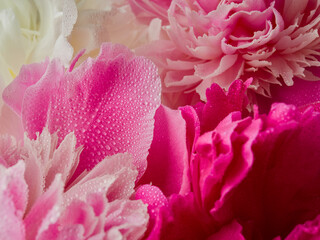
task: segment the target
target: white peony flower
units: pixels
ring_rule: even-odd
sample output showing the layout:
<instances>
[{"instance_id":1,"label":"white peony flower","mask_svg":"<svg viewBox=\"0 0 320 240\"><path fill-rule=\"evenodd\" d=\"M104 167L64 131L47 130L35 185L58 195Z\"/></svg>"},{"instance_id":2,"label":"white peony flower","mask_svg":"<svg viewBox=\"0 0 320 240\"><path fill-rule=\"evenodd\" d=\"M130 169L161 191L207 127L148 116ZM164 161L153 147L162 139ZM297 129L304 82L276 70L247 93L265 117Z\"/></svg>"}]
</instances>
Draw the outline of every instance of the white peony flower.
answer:
<instances>
[{"instance_id":1,"label":"white peony flower","mask_svg":"<svg viewBox=\"0 0 320 240\"><path fill-rule=\"evenodd\" d=\"M48 57L59 57L63 63L67 65L73 54L73 47L68 43L67 38L70 34L77 18L77 9L74 0L0 0L0 75L2 78L2 85L7 85L19 72L22 65L41 61Z\"/></svg>"}]
</instances>

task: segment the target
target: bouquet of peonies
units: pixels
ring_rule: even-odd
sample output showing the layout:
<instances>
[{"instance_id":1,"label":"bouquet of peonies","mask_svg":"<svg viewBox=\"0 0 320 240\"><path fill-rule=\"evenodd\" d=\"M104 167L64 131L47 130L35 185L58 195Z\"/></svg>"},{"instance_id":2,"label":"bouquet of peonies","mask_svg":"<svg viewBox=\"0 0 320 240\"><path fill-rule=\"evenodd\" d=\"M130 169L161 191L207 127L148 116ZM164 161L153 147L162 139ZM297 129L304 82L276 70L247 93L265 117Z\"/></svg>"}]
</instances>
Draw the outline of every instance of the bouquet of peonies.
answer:
<instances>
[{"instance_id":1,"label":"bouquet of peonies","mask_svg":"<svg viewBox=\"0 0 320 240\"><path fill-rule=\"evenodd\" d=\"M251 240L297 240L320 239L320 0L154 0L0 0L0 159L0 240L8 239L47 240L59 239L82 240L118 239Z\"/></svg>"}]
</instances>

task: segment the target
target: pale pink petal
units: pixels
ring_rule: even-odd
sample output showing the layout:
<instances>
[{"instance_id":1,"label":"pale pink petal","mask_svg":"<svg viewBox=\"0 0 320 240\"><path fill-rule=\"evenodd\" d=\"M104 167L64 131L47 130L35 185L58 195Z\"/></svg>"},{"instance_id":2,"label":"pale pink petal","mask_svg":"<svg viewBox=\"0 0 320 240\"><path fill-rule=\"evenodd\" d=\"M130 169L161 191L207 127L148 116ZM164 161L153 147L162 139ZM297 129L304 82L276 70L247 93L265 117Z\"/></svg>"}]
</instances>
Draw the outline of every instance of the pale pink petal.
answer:
<instances>
[{"instance_id":1,"label":"pale pink petal","mask_svg":"<svg viewBox=\"0 0 320 240\"><path fill-rule=\"evenodd\" d=\"M320 18L319 13L320 5L317 1L305 0L293 5L292 0L274 1L258 0L226 1L192 0L188 1L178 0L172 0L167 12L168 16L165 23L168 35L156 43L147 45L140 53L152 59L159 68L164 88L163 95L166 100L164 104L176 108L178 104L193 104L192 99L180 97L192 93L199 95L201 100L206 101L206 89L215 83L227 90L233 81L252 77L253 81L250 88L258 94L270 97L270 86L274 84L292 86L296 78L319 80L318 74L320 65L318 60L320 45L319 34ZM147 10L146 18L150 17L150 13L155 11L161 4L151 0L131 1L135 3L137 15L142 14L142 10ZM179 69L170 66L169 61L180 62ZM163 46L171 47L163 50Z\"/></svg>"},{"instance_id":2,"label":"pale pink petal","mask_svg":"<svg viewBox=\"0 0 320 240\"><path fill-rule=\"evenodd\" d=\"M24 132L22 124L21 119L16 113L0 100L0 134L8 134L14 137L20 142L23 138L23 132Z\"/></svg>"},{"instance_id":3,"label":"pale pink petal","mask_svg":"<svg viewBox=\"0 0 320 240\"><path fill-rule=\"evenodd\" d=\"M73 184L64 195L66 207L70 203L75 199L79 199L85 201L88 194L101 192L106 193L107 200L112 201L118 199L127 199L133 194L134 190L135 181L137 176L137 172L132 162L132 158L130 154L118 154L106 158L98 164L85 176L79 181L74 183Z\"/></svg>"},{"instance_id":4,"label":"pale pink petal","mask_svg":"<svg viewBox=\"0 0 320 240\"><path fill-rule=\"evenodd\" d=\"M171 0L129 0L129 2L133 11L137 16L138 19L146 23L147 23L152 19L157 17L160 18L166 22L167 20L167 10L170 6Z\"/></svg>"},{"instance_id":5,"label":"pale pink petal","mask_svg":"<svg viewBox=\"0 0 320 240\"><path fill-rule=\"evenodd\" d=\"M148 160L148 166L146 171L139 183L143 183L147 184L151 182L154 185L160 188L165 195L168 196L174 193L178 193L182 194L189 190L188 169L188 153L186 143L186 124L179 110L172 110L164 106L160 106L157 110L155 116L154 138L149 151Z\"/></svg>"},{"instance_id":6,"label":"pale pink petal","mask_svg":"<svg viewBox=\"0 0 320 240\"><path fill-rule=\"evenodd\" d=\"M78 163L81 149L76 149L76 140L73 133L69 133L62 141L58 148L58 139L57 134L50 134L47 128L44 128L43 132L39 135L37 133L37 139L31 141L29 138L25 137L23 150L21 155L26 163L26 170L25 177L29 187L29 202L28 207L32 206L35 201L51 184L58 173L61 174L61 179L64 185L66 185L67 181L72 175Z\"/></svg>"},{"instance_id":7,"label":"pale pink petal","mask_svg":"<svg viewBox=\"0 0 320 240\"><path fill-rule=\"evenodd\" d=\"M9 167L15 165L21 158L20 153L21 155L21 150L18 143L17 145L17 143L15 138L8 135L0 135L0 152L1 164L5 166L5 167Z\"/></svg>"},{"instance_id":8,"label":"pale pink petal","mask_svg":"<svg viewBox=\"0 0 320 240\"><path fill-rule=\"evenodd\" d=\"M26 229L26 239L36 239L37 236L40 236L41 233L47 230L50 225L55 223L58 219L60 215L60 211L59 206L62 200L63 184L61 180L61 176L57 175L57 176L49 188L44 194L40 196L32 207L30 211L25 218L24 222Z\"/></svg>"},{"instance_id":9,"label":"pale pink petal","mask_svg":"<svg viewBox=\"0 0 320 240\"><path fill-rule=\"evenodd\" d=\"M149 217L147 210L147 205L143 204L142 201L120 200L115 200L107 205L106 210L106 217L105 221L104 230L106 233L106 239L126 239L130 240L139 239L143 236L147 228Z\"/></svg>"},{"instance_id":10,"label":"pale pink petal","mask_svg":"<svg viewBox=\"0 0 320 240\"><path fill-rule=\"evenodd\" d=\"M75 199L66 209L65 211L59 219L60 228L65 229L66 226L74 225L74 226L78 225L82 226L84 230L83 234L83 238L86 238L92 235L95 230L95 229L99 223L99 218L97 218L93 209L90 205L83 201L79 201L78 199Z\"/></svg>"},{"instance_id":11,"label":"pale pink petal","mask_svg":"<svg viewBox=\"0 0 320 240\"><path fill-rule=\"evenodd\" d=\"M64 239L73 240L80 240L84 239L83 234L84 236L84 231L83 226L79 225L65 226L64 227L62 230L58 228L58 224L54 224L49 227L47 231L41 233L37 238L37 240L66 240Z\"/></svg>"},{"instance_id":12,"label":"pale pink petal","mask_svg":"<svg viewBox=\"0 0 320 240\"><path fill-rule=\"evenodd\" d=\"M23 223L23 217L27 202L28 192L28 188L26 183L23 177L25 169L25 165L21 160L17 164L7 169L0 164L0 200L1 204L0 211L1 218L0 223L0 239L15 239L19 240L25 239L25 227Z\"/></svg>"}]
</instances>

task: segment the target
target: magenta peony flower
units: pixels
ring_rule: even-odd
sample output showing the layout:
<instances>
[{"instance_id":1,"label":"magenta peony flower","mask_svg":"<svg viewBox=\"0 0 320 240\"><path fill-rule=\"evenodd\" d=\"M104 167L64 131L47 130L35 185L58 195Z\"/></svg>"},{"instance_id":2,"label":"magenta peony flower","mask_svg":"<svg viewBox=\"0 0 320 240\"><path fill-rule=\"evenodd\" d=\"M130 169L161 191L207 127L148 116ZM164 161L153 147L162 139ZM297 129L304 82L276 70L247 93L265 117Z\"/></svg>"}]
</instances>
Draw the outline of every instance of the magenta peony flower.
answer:
<instances>
[{"instance_id":1,"label":"magenta peony flower","mask_svg":"<svg viewBox=\"0 0 320 240\"><path fill-rule=\"evenodd\" d=\"M103 44L99 56L95 59L90 58L74 69L73 68L79 56L75 60L67 73L64 68L57 60L26 66L22 69L21 73L4 91L3 98L21 117L23 126L29 137L35 138L37 132L41 132L46 125L51 133L57 132L60 144L68 133L74 132L77 139L77 146L84 146L74 177L76 177L85 170L90 170L99 162L106 157L118 153L128 152L133 155L134 163L138 169L140 177L146 168L146 159L152 139L154 119L153 118L156 110L160 104L160 82L155 66L148 60L142 57L137 57L122 45Z\"/></svg>"},{"instance_id":2,"label":"magenta peony flower","mask_svg":"<svg viewBox=\"0 0 320 240\"><path fill-rule=\"evenodd\" d=\"M2 161L0 165L0 199L2 206L0 211L2 215L0 222L0 236L10 239L58 239L65 238L78 240L83 239L115 239L119 238L128 239L137 239L142 237L147 227L149 217L147 211L147 206L140 201L129 199L134 192L133 187L138 173L129 154L118 154L104 159L90 171L83 174L66 189L66 183L73 173L79 161L79 154L82 148L75 149L76 139L73 133L68 134L56 149L58 138L56 134L50 135L46 128L35 140L25 139L23 148L16 145L10 140L6 146L12 146L7 149L1 149L0 155ZM10 158L6 158L8 149L16 149ZM5 142L1 140L1 146Z\"/></svg>"},{"instance_id":3,"label":"magenta peony flower","mask_svg":"<svg viewBox=\"0 0 320 240\"><path fill-rule=\"evenodd\" d=\"M232 82L238 78L245 79L253 77L251 88L260 94L270 96L270 84L281 84L292 86L294 77L309 80L319 79L313 68L319 66L318 56L320 47L318 30L320 25L319 6L318 1L303 0L293 5L291 0L275 1L264 0L222 1L196 0L189 1L173 0L168 11L168 19L169 23L167 27L168 39L155 42L148 46L140 49L140 53L151 58L160 67L163 84L163 94L167 105L175 107L183 104L194 103L197 97L195 92L200 96L201 100L206 100L205 90L215 83L228 90Z\"/></svg>"},{"instance_id":4,"label":"magenta peony flower","mask_svg":"<svg viewBox=\"0 0 320 240\"><path fill-rule=\"evenodd\" d=\"M185 141L188 154L187 165L182 157L174 157L182 148L178 147L176 153L171 153L170 161L178 170L175 178L169 167L158 168L154 166L146 171L150 177L154 171L159 170L154 176L155 183L164 193L155 195L163 204L150 210L158 214L152 219L156 223L147 231L153 233L153 239L217 239L229 236L233 239L286 239L302 239L294 236L304 236L317 237L319 226L317 218L320 214L319 189L320 179L319 175L320 167L318 161L320 157L319 145L320 133L319 125L320 113L310 108L303 111L292 105L280 104L274 104L267 115L259 114L256 110L253 117L245 109L247 101L245 91L249 82L235 81L230 87L228 93L224 93L216 84L207 90L207 103L200 103L194 107L187 106L180 109L186 123ZM178 190L169 192L157 179L162 173L165 178L183 180L184 191ZM147 203L155 200L148 196L151 186L146 185L139 192L140 199ZM180 120L167 118L167 125L174 126ZM155 138L164 136L155 132ZM169 142L167 148L173 149ZM166 195L168 203L163 200ZM220 107L223 101L225 108ZM152 176L148 181L153 182ZM238 103L232 99L239 99ZM219 235L223 233L232 235ZM159 232L155 237L155 232Z\"/></svg>"}]
</instances>

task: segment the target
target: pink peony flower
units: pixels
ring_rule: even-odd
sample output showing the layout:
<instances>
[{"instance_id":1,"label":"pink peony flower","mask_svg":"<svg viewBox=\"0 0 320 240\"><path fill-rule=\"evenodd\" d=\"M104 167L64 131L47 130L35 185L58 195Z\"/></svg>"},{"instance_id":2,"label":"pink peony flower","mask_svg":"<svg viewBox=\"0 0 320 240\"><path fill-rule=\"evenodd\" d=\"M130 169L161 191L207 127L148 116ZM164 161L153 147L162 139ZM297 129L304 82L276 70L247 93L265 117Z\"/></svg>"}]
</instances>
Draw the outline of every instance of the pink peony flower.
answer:
<instances>
[{"instance_id":1,"label":"pink peony flower","mask_svg":"<svg viewBox=\"0 0 320 240\"><path fill-rule=\"evenodd\" d=\"M68 134L57 149L56 146L58 139L57 135L50 135L46 128L35 140L25 139L25 146L16 149L16 164L10 159L2 158L6 166L0 164L0 199L2 206L0 211L2 215L0 222L0 236L12 239L59 239L63 238L74 239L115 239L119 238L128 239L138 239L142 237L147 227L149 217L147 211L147 206L138 200L129 199L134 192L133 187L138 173L132 162L130 154L118 154L104 159L90 171L83 174L66 189L67 180L71 177L77 165L81 148L75 149L76 142L74 133ZM5 156L2 148L0 156Z\"/></svg>"},{"instance_id":2,"label":"pink peony flower","mask_svg":"<svg viewBox=\"0 0 320 240\"><path fill-rule=\"evenodd\" d=\"M73 68L79 56L75 59L67 73L64 68L59 62L55 60L27 66L26 65L21 73L4 91L3 98L21 117L24 129L30 138L35 138L37 133L42 131L44 127L48 125L49 133L57 133L59 138L58 145L70 132L74 132L77 139L77 146L84 146L74 177L76 177L85 170L90 170L99 162L106 157L118 153L128 152L133 155L134 163L138 169L140 177L145 170L147 164L146 159L153 135L154 114L160 103L160 83L155 66L148 60L142 57L135 57L128 49L121 45L102 44L99 56L95 59L88 59L77 68Z\"/></svg>"},{"instance_id":3,"label":"pink peony flower","mask_svg":"<svg viewBox=\"0 0 320 240\"><path fill-rule=\"evenodd\" d=\"M168 11L168 39L157 41L140 49L140 54L150 57L160 67L163 84L163 97L168 105L174 107L184 104L194 103L197 93L202 100L206 100L205 91L215 82L227 90L232 82L238 78L245 79L253 77L251 88L260 94L270 96L270 85L275 84L292 86L294 77L309 80L319 79L313 68L319 66L318 56L319 52L319 36L318 32L320 20L319 13L319 2L308 0L304 0L294 5L291 0L277 1L257 0L225 1L191 0L193 1L173 0Z\"/></svg>"}]
</instances>

